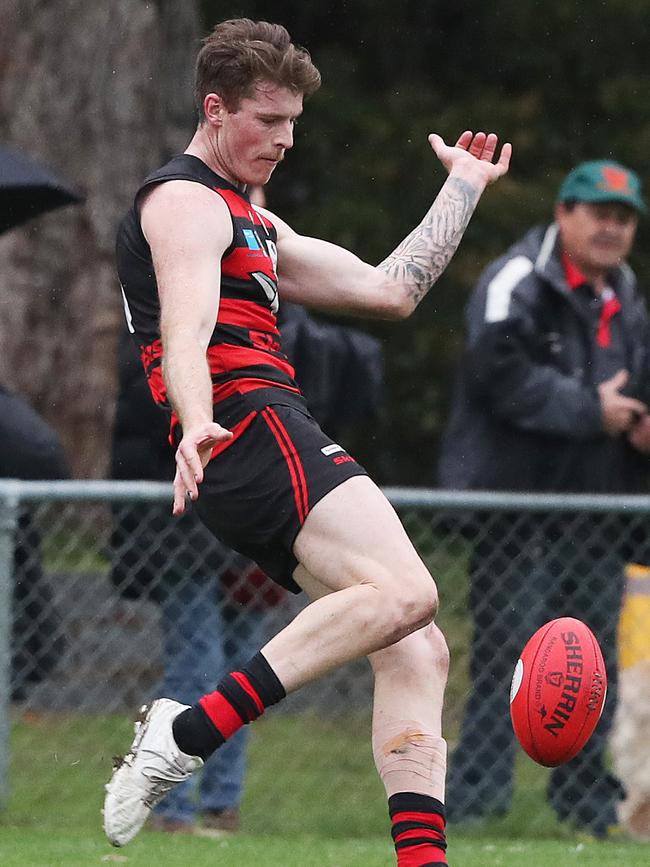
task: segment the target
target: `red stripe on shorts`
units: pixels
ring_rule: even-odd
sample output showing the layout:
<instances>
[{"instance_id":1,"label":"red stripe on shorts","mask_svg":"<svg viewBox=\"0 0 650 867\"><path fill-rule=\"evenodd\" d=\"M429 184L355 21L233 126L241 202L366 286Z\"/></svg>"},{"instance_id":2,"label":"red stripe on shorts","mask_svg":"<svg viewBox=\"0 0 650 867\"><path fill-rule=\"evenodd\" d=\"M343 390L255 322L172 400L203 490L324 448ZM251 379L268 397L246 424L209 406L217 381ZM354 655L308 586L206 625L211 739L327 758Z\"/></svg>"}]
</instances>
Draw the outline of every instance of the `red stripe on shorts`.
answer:
<instances>
[{"instance_id":1,"label":"red stripe on shorts","mask_svg":"<svg viewBox=\"0 0 650 867\"><path fill-rule=\"evenodd\" d=\"M262 413L284 456L290 473L296 506L300 523L303 524L307 514L308 504L307 486L303 468L296 449L289 435L274 411L268 406Z\"/></svg>"},{"instance_id":2,"label":"red stripe on shorts","mask_svg":"<svg viewBox=\"0 0 650 867\"><path fill-rule=\"evenodd\" d=\"M308 487L302 463L297 449L293 443L289 434L276 412L269 407L268 410L270 414L275 420L278 428L283 436L290 450L291 455L294 457L298 473L303 503L303 517L300 519L303 524L307 515L309 506Z\"/></svg>"}]
</instances>

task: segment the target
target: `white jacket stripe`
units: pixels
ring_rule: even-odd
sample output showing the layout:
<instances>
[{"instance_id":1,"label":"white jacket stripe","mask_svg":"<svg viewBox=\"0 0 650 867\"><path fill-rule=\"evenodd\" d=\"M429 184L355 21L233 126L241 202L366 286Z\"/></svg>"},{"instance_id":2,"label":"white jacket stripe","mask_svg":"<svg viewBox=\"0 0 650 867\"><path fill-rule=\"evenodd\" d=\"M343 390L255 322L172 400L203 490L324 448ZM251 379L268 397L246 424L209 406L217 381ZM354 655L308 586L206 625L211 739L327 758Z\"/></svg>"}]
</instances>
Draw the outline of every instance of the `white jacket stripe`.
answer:
<instances>
[{"instance_id":1,"label":"white jacket stripe","mask_svg":"<svg viewBox=\"0 0 650 867\"><path fill-rule=\"evenodd\" d=\"M510 260L492 279L488 285L485 313L485 321L490 323L504 321L507 317L509 312L510 300L512 293L519 282L533 270L533 264L527 257L520 255Z\"/></svg>"}]
</instances>

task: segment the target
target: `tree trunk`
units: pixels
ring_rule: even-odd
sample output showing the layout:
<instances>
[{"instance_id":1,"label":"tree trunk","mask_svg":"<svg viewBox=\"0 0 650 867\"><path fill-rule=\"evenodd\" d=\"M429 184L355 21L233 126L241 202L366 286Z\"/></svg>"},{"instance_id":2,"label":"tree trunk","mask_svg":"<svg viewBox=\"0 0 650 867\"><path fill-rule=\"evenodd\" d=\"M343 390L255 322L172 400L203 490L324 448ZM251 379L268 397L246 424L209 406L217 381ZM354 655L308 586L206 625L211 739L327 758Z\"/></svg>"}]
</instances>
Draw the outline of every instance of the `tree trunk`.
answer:
<instances>
[{"instance_id":1,"label":"tree trunk","mask_svg":"<svg viewBox=\"0 0 650 867\"><path fill-rule=\"evenodd\" d=\"M60 433L76 477L99 477L106 473L113 419L116 382L116 339L124 315L114 263L114 232L140 181L173 151L182 150L193 132L191 75L200 28L196 2L117 0L89 4L83 0L4 0L0 44L0 141L46 164L86 195L85 204L55 211L0 237L0 382L26 396Z\"/></svg>"}]
</instances>

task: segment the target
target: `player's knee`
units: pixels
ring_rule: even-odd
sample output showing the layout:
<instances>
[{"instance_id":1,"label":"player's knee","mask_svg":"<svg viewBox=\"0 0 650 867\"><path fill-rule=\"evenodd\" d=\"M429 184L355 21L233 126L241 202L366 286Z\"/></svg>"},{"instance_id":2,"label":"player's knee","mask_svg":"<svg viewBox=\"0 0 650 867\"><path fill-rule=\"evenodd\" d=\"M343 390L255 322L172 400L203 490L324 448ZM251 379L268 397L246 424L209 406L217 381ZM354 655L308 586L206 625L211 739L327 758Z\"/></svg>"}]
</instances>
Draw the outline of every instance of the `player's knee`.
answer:
<instances>
[{"instance_id":1,"label":"player's knee","mask_svg":"<svg viewBox=\"0 0 650 867\"><path fill-rule=\"evenodd\" d=\"M438 610L438 595L436 585L428 575L405 593L405 607L408 619L409 632L419 629L433 622Z\"/></svg>"},{"instance_id":2,"label":"player's knee","mask_svg":"<svg viewBox=\"0 0 650 867\"><path fill-rule=\"evenodd\" d=\"M435 623L430 623L423 632L429 649L432 667L436 670L440 677L447 681L450 664L450 654L447 642L442 632Z\"/></svg>"},{"instance_id":3,"label":"player's knee","mask_svg":"<svg viewBox=\"0 0 650 867\"><path fill-rule=\"evenodd\" d=\"M435 617L438 609L438 596L435 583L429 578L401 586L394 607L396 640L412 633L431 623Z\"/></svg>"},{"instance_id":4,"label":"player's knee","mask_svg":"<svg viewBox=\"0 0 650 867\"><path fill-rule=\"evenodd\" d=\"M388 650L393 652L393 656L400 654L398 660L392 659L392 665L396 662L406 669L427 672L427 677L431 673L435 673L440 681L446 682L449 669L450 657L448 646L443 634L434 623L430 623L426 627L419 630Z\"/></svg>"}]
</instances>

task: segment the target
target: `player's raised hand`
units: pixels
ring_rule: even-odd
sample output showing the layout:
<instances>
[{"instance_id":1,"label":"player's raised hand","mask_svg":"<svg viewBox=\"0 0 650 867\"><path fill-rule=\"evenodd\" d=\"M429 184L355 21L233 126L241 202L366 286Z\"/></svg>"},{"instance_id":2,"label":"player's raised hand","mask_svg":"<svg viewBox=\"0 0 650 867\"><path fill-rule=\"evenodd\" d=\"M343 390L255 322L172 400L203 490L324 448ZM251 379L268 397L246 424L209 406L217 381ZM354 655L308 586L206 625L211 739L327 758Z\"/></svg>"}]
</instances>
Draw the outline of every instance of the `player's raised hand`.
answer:
<instances>
[{"instance_id":1,"label":"player's raised hand","mask_svg":"<svg viewBox=\"0 0 650 867\"><path fill-rule=\"evenodd\" d=\"M174 481L174 491L173 514L180 515L185 511L186 495L192 500L198 499L198 485L203 479L203 471L210 459L213 448L219 443L232 438L233 433L214 422L208 422L185 431L176 452L176 471Z\"/></svg>"},{"instance_id":2,"label":"player's raised hand","mask_svg":"<svg viewBox=\"0 0 650 867\"><path fill-rule=\"evenodd\" d=\"M486 134L482 132L474 133L468 130L463 132L454 146L447 145L440 135L434 133L429 136L429 141L434 152L448 171L457 175L468 175L489 185L508 172L512 149L511 143L504 143L497 161L493 162L497 150L498 138L494 133Z\"/></svg>"}]
</instances>

